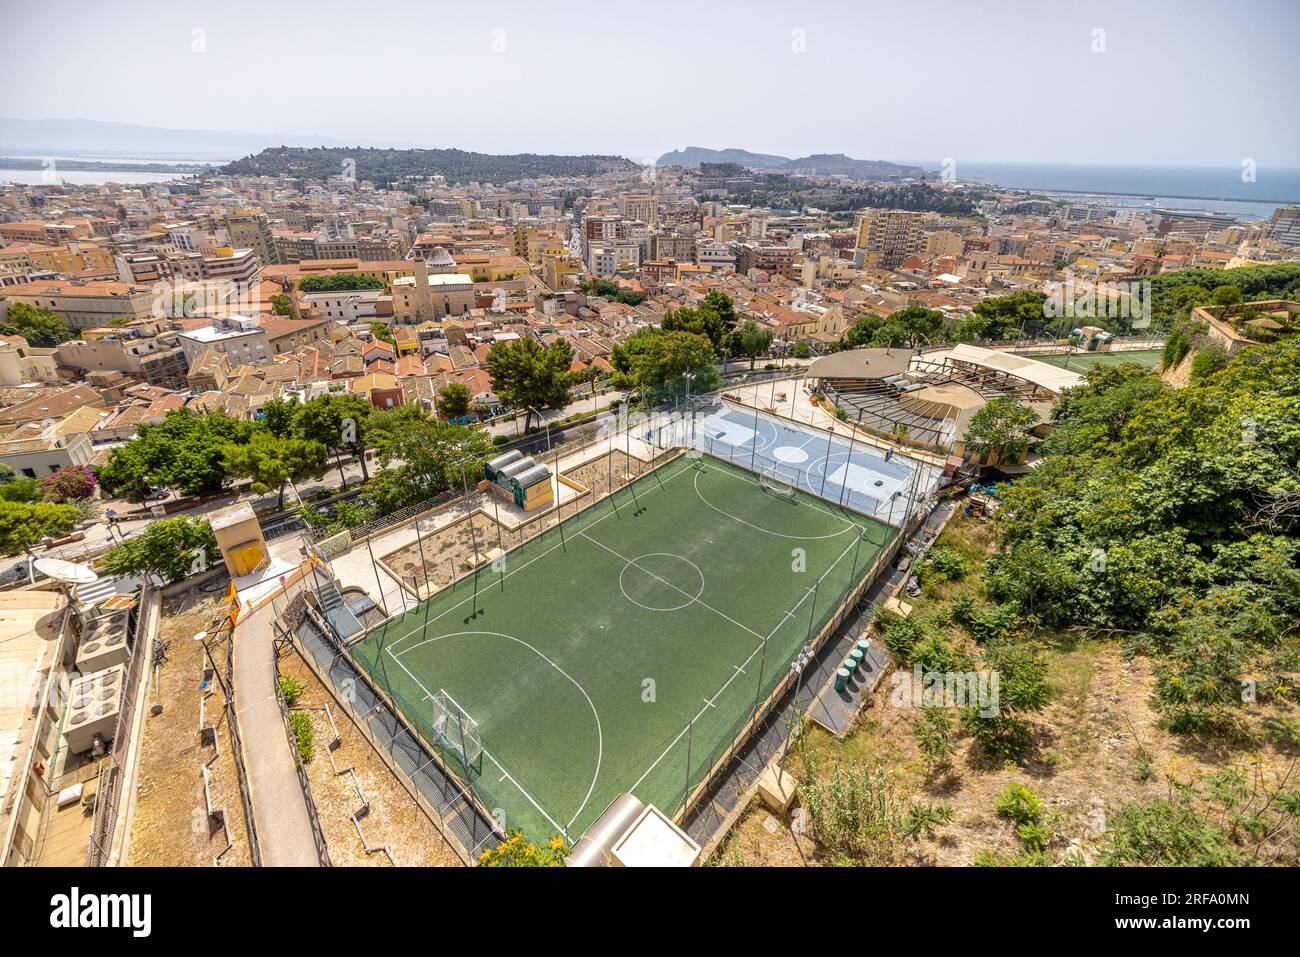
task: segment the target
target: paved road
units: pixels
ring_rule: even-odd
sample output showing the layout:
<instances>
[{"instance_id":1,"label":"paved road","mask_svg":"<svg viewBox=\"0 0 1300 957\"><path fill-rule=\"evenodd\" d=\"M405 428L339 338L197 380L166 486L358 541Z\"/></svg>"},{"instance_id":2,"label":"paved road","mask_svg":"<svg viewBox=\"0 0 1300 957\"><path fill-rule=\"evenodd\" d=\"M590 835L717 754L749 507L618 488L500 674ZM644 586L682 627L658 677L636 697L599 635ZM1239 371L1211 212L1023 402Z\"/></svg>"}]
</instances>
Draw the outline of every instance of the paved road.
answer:
<instances>
[{"instance_id":1,"label":"paved road","mask_svg":"<svg viewBox=\"0 0 1300 957\"><path fill-rule=\"evenodd\" d=\"M275 693L276 675L271 624L273 611L270 605L237 624L234 639L234 692L236 713L263 866L319 866L310 819Z\"/></svg>"}]
</instances>

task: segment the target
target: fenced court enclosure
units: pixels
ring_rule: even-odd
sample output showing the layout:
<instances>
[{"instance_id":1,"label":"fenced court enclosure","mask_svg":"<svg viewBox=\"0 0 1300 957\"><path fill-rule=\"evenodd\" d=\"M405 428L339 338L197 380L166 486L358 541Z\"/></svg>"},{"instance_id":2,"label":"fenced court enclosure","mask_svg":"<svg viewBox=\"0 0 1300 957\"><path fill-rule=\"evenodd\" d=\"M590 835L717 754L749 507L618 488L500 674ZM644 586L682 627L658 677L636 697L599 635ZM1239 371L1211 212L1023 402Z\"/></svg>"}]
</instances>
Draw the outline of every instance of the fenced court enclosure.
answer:
<instances>
[{"instance_id":1,"label":"fenced court enclosure","mask_svg":"<svg viewBox=\"0 0 1300 957\"><path fill-rule=\"evenodd\" d=\"M558 834L573 843L619 795L627 792L680 818L703 797L744 741L798 678L797 668L847 614L909 518L920 516L942 471L935 465L904 455L891 456L841 430L820 429L710 396L679 402L671 410L620 418L616 428L556 463L557 480L590 482L588 493L563 492L553 510L513 530L496 524L496 506L472 493L446 507L459 516L405 549L425 567L412 574L379 542L369 568L386 606L368 605L380 621L339 630L327 613L336 606L359 606L356 586L317 581L315 599L340 654L353 661L392 710L501 829L518 827L537 840Z\"/></svg>"}]
</instances>

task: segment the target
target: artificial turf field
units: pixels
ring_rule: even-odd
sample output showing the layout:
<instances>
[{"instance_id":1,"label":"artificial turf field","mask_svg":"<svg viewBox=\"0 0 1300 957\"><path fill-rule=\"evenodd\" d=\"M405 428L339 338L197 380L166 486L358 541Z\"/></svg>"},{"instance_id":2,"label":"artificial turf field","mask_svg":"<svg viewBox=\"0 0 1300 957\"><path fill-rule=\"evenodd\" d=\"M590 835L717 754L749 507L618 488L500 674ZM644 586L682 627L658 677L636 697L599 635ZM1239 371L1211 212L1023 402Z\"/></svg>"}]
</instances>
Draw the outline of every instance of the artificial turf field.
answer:
<instances>
[{"instance_id":1,"label":"artificial turf field","mask_svg":"<svg viewBox=\"0 0 1300 957\"><path fill-rule=\"evenodd\" d=\"M683 455L566 521L506 555L504 568L481 570L476 601L471 576L365 636L349 649L424 736L447 757L430 729L431 695L443 690L477 723L484 755L467 775L453 756L447 764L469 779L484 804L536 839L563 833L573 841L625 790L673 815L680 809L689 785L698 785L813 635L829 617L854 579L868 567L895 529L800 491L788 499L761 489L752 473L718 459Z\"/></svg>"},{"instance_id":2,"label":"artificial turf field","mask_svg":"<svg viewBox=\"0 0 1300 957\"><path fill-rule=\"evenodd\" d=\"M1078 352L1067 355L1063 354L1035 355L1030 357L1044 362L1077 371L1084 371L1098 365L1114 365L1122 363L1133 362L1154 369L1159 363L1163 354L1162 350L1139 350L1141 351L1095 353L1091 352Z\"/></svg>"}]
</instances>

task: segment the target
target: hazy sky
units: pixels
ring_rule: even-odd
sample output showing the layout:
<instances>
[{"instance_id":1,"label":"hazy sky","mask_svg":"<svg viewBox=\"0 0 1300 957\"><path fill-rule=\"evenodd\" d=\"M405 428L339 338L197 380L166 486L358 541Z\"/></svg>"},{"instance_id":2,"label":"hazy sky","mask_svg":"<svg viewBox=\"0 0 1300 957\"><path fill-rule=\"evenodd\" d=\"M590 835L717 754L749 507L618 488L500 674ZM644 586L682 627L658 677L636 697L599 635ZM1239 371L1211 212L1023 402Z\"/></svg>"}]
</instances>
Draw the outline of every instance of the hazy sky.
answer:
<instances>
[{"instance_id":1,"label":"hazy sky","mask_svg":"<svg viewBox=\"0 0 1300 957\"><path fill-rule=\"evenodd\" d=\"M1262 165L1300 166L1300 0L1131 0L1078 3L947 0L728 3L717 0L629 2L430 0L216 0L167 2L0 0L6 54L0 59L0 116L109 119L152 126L319 134L378 144L393 142L505 152L619 153L641 161L681 146L739 147L793 156L822 152L895 160L1077 161L1122 164L1235 164L1250 156Z\"/></svg>"}]
</instances>

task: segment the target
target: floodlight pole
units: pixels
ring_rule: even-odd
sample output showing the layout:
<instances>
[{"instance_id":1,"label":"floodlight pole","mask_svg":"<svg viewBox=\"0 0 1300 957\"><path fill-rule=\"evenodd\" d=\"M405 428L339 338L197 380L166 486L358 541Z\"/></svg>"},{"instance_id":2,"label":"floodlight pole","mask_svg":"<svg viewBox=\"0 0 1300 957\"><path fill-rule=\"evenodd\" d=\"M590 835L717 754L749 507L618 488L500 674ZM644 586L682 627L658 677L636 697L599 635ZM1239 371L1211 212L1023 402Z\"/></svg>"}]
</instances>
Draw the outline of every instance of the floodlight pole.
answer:
<instances>
[{"instance_id":1,"label":"floodlight pole","mask_svg":"<svg viewBox=\"0 0 1300 957\"><path fill-rule=\"evenodd\" d=\"M380 601L386 616L390 615L384 598L382 582L379 576L376 562L374 556L370 537L368 534L366 538L366 543L372 566L372 570L374 574L379 592Z\"/></svg>"},{"instance_id":2,"label":"floodlight pole","mask_svg":"<svg viewBox=\"0 0 1300 957\"><path fill-rule=\"evenodd\" d=\"M819 493L819 497L824 497L824 489L828 475L828 466L833 434L834 434L833 425L827 425L828 432L826 453L823 465L823 477Z\"/></svg>"},{"instance_id":3,"label":"floodlight pole","mask_svg":"<svg viewBox=\"0 0 1300 957\"><path fill-rule=\"evenodd\" d=\"M757 717L758 711L760 705L763 682L763 678L765 671L765 660L769 636L764 638L760 660L760 670L758 674L758 679L754 709L751 718L752 721Z\"/></svg>"},{"instance_id":4,"label":"floodlight pole","mask_svg":"<svg viewBox=\"0 0 1300 957\"><path fill-rule=\"evenodd\" d=\"M505 551L502 536L502 528L499 517L499 494L496 489L495 482L488 491L494 506L494 518L497 526L498 536L498 546L501 552L500 583L501 590L504 591L504 575L505 563L504 559Z\"/></svg>"},{"instance_id":5,"label":"floodlight pole","mask_svg":"<svg viewBox=\"0 0 1300 957\"><path fill-rule=\"evenodd\" d=\"M417 517L414 523L417 536L417 542L421 558L422 569L425 582L426 590L431 593L428 580L427 563L422 543L422 538L419 526L419 518ZM417 586L417 600L418 598L418 584Z\"/></svg>"},{"instance_id":6,"label":"floodlight pole","mask_svg":"<svg viewBox=\"0 0 1300 957\"><path fill-rule=\"evenodd\" d=\"M682 808L684 813L689 800L690 790L690 772L692 756L693 730L694 717L688 723L688 751L686 765L685 785Z\"/></svg>"},{"instance_id":7,"label":"floodlight pole","mask_svg":"<svg viewBox=\"0 0 1300 957\"><path fill-rule=\"evenodd\" d=\"M820 581L819 577L815 582L813 589L813 598L810 615L810 620L809 624L807 641L811 643L812 637L812 629L815 621L816 603L819 591Z\"/></svg>"},{"instance_id":8,"label":"floodlight pole","mask_svg":"<svg viewBox=\"0 0 1300 957\"><path fill-rule=\"evenodd\" d=\"M856 579L856 567L858 560L861 542L866 532L866 528L861 528L855 545L853 562L850 579L851 584Z\"/></svg>"},{"instance_id":9,"label":"floodlight pole","mask_svg":"<svg viewBox=\"0 0 1300 957\"><path fill-rule=\"evenodd\" d=\"M850 447L845 468L845 480L842 484L842 490L839 503L842 508L848 489L848 480L851 470L855 439L857 430L854 426L850 425Z\"/></svg>"},{"instance_id":10,"label":"floodlight pole","mask_svg":"<svg viewBox=\"0 0 1300 957\"><path fill-rule=\"evenodd\" d=\"M755 395L753 437L751 447L751 471L756 471L756 458L759 416L757 393Z\"/></svg>"}]
</instances>

